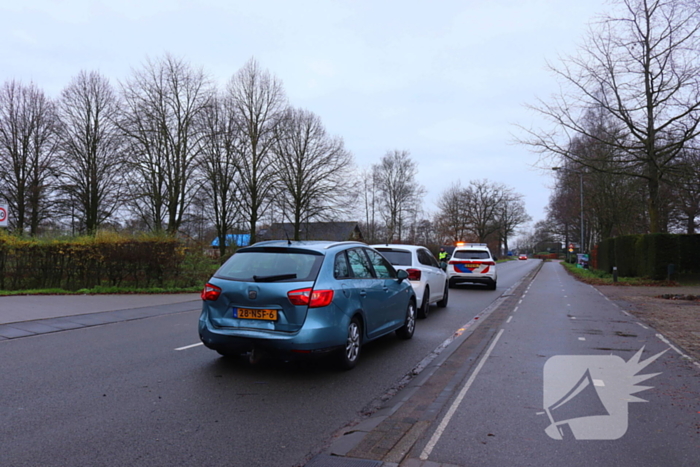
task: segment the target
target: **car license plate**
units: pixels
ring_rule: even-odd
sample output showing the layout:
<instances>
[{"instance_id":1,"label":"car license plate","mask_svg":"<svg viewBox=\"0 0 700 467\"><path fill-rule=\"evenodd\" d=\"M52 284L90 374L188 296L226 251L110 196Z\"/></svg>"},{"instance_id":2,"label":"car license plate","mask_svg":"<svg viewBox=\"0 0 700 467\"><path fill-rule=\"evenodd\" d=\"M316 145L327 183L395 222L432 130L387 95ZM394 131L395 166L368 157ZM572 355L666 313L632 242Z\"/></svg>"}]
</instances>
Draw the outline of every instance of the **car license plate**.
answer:
<instances>
[{"instance_id":1,"label":"car license plate","mask_svg":"<svg viewBox=\"0 0 700 467\"><path fill-rule=\"evenodd\" d=\"M276 321L278 316L277 315L277 310L273 309L259 309L237 308L233 308L233 317L240 319L246 319L265 320Z\"/></svg>"},{"instance_id":2,"label":"car license plate","mask_svg":"<svg viewBox=\"0 0 700 467\"><path fill-rule=\"evenodd\" d=\"M471 269L475 269L480 267L482 265L475 263L470 263L466 264L466 267Z\"/></svg>"}]
</instances>

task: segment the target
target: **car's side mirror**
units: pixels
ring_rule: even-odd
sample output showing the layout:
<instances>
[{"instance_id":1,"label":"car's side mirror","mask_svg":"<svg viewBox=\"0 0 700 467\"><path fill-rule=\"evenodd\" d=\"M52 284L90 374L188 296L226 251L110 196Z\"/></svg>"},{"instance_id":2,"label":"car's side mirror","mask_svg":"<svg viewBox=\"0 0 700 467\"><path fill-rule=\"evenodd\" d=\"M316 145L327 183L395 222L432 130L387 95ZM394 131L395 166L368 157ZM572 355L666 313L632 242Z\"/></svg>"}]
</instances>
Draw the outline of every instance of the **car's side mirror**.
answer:
<instances>
[{"instance_id":1,"label":"car's side mirror","mask_svg":"<svg viewBox=\"0 0 700 467\"><path fill-rule=\"evenodd\" d=\"M400 283L401 282L409 277L408 273L404 270L403 271L402 269L397 271L397 279Z\"/></svg>"}]
</instances>

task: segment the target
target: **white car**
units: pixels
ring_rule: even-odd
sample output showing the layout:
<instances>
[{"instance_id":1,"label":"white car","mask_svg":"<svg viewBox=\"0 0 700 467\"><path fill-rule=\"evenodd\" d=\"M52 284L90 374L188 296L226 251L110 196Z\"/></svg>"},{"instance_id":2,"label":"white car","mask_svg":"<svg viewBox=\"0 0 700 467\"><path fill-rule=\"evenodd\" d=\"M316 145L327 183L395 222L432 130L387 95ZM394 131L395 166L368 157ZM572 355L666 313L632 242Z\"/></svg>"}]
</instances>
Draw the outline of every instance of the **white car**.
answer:
<instances>
[{"instance_id":1,"label":"white car","mask_svg":"<svg viewBox=\"0 0 700 467\"><path fill-rule=\"evenodd\" d=\"M491 253L486 244L464 244L466 245L456 247L448 263L447 270L448 278L450 287L458 283L467 282L485 284L490 290L495 290L497 285L497 277L496 260Z\"/></svg>"},{"instance_id":2,"label":"white car","mask_svg":"<svg viewBox=\"0 0 700 467\"><path fill-rule=\"evenodd\" d=\"M427 317L431 303L436 303L438 307L443 308L447 306L449 291L449 287L446 273L440 267L439 263L428 249L422 246L397 244L385 244L383 245L370 245L376 250L380 252L395 268L404 270L409 274L408 278L416 295L416 299L419 304L418 317L423 318Z\"/></svg>"}]
</instances>

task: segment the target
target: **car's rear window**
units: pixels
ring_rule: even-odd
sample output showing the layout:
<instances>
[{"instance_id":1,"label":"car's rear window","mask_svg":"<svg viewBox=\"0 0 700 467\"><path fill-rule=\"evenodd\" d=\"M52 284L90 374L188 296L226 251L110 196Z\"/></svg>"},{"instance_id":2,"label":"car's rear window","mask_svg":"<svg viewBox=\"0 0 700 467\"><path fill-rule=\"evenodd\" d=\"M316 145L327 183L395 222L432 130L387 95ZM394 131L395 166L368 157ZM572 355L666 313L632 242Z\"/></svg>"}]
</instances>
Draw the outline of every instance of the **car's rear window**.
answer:
<instances>
[{"instance_id":1,"label":"car's rear window","mask_svg":"<svg viewBox=\"0 0 700 467\"><path fill-rule=\"evenodd\" d=\"M398 266L412 266L412 259L411 252L406 250L393 249L387 248L374 248L378 251L393 265Z\"/></svg>"},{"instance_id":2,"label":"car's rear window","mask_svg":"<svg viewBox=\"0 0 700 467\"><path fill-rule=\"evenodd\" d=\"M490 256L489 252L482 250L456 250L453 255L453 259L490 259Z\"/></svg>"},{"instance_id":3,"label":"car's rear window","mask_svg":"<svg viewBox=\"0 0 700 467\"><path fill-rule=\"evenodd\" d=\"M256 282L277 282L284 281L289 282L314 281L322 264L324 256L312 252L296 251L281 249L272 249L268 250L240 251L235 254L215 273L215 277L232 280Z\"/></svg>"}]
</instances>

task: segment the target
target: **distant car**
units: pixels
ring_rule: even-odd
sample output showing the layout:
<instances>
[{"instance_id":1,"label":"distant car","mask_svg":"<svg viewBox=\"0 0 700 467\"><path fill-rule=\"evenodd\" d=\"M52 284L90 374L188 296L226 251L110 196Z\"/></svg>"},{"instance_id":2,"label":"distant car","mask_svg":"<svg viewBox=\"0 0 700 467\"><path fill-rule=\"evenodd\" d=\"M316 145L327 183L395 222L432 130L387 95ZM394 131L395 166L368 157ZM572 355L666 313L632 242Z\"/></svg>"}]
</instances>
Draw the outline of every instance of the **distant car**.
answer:
<instances>
[{"instance_id":1,"label":"distant car","mask_svg":"<svg viewBox=\"0 0 700 467\"><path fill-rule=\"evenodd\" d=\"M418 311L418 318L426 318L429 313L430 305L434 303L439 307L443 308L447 306L449 294L449 286L446 272L440 266L437 260L429 250L423 246L413 245L389 244L387 245L370 245L386 257L396 269L405 270L416 295L416 299L419 304Z\"/></svg>"},{"instance_id":2,"label":"distant car","mask_svg":"<svg viewBox=\"0 0 700 467\"><path fill-rule=\"evenodd\" d=\"M456 247L448 264L447 271L450 286L460 283L468 282L472 283L485 284L490 290L495 290L497 286L497 277L496 260L492 255L486 244L468 244Z\"/></svg>"},{"instance_id":3,"label":"distant car","mask_svg":"<svg viewBox=\"0 0 700 467\"><path fill-rule=\"evenodd\" d=\"M519 256L519 260L526 260L528 259L527 255L523 254L520 254Z\"/></svg>"},{"instance_id":4,"label":"distant car","mask_svg":"<svg viewBox=\"0 0 700 467\"><path fill-rule=\"evenodd\" d=\"M394 331L400 339L410 339L414 334L416 314L416 297L405 271L397 270L377 251L360 242L304 242L268 241L241 248L221 266L205 286L201 295L203 302L199 323L199 335L205 346L225 356L239 356L247 352L253 364L263 355L276 354L288 357L307 357L336 353L341 368L350 369L356 365L363 344Z\"/></svg>"}]
</instances>

